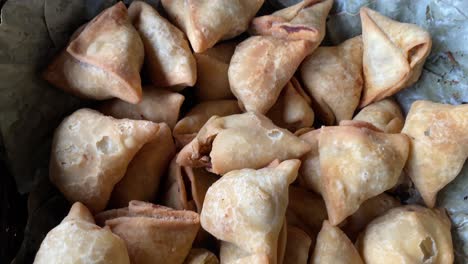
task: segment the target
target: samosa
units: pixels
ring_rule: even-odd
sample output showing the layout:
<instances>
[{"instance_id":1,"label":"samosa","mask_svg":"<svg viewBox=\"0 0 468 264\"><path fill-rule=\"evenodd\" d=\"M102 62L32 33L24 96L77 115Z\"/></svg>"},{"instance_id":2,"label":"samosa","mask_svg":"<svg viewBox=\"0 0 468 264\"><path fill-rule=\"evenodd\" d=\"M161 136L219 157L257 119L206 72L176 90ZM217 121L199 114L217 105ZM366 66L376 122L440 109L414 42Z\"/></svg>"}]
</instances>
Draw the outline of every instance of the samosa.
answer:
<instances>
[{"instance_id":1,"label":"samosa","mask_svg":"<svg viewBox=\"0 0 468 264\"><path fill-rule=\"evenodd\" d=\"M159 14L153 7L146 3L141 1L133 1L130 6L128 12L133 24L138 31L142 39L145 51L145 64L149 76L155 86L160 87L173 87L170 89L179 90L187 86L192 86L196 83L197 71L195 59L191 51L187 40L182 32Z\"/></svg>"},{"instance_id":2,"label":"samosa","mask_svg":"<svg viewBox=\"0 0 468 264\"><path fill-rule=\"evenodd\" d=\"M363 61L364 87L360 107L364 107L373 102L379 101L394 94L403 89L408 87L416 82L420 77L424 63L431 50L432 42L431 37L426 30L414 24L404 23L398 22L386 17L371 9L364 7L360 10L362 29L363 51Z\"/></svg>"},{"instance_id":3,"label":"samosa","mask_svg":"<svg viewBox=\"0 0 468 264\"><path fill-rule=\"evenodd\" d=\"M272 166L258 170L244 169L229 172L216 182L208 189L201 214L201 223L203 228L219 239L233 244L249 254L266 254L271 263L277 263L278 243L281 229L284 223L285 215L288 202L288 186L295 180L300 163L300 160L288 160L280 163L276 167Z\"/></svg>"},{"instance_id":4,"label":"samosa","mask_svg":"<svg viewBox=\"0 0 468 264\"><path fill-rule=\"evenodd\" d=\"M405 169L408 175L412 180L428 207L434 207L436 201L437 193L460 173L468 156L468 104L458 106L445 104L435 103L428 101L417 101L412 104L404 125L402 132L410 137L411 141L411 151Z\"/></svg>"},{"instance_id":5,"label":"samosa","mask_svg":"<svg viewBox=\"0 0 468 264\"><path fill-rule=\"evenodd\" d=\"M247 29L250 22L262 5L265 0L170 0L162 0L161 2L170 19L186 34L194 51L198 53L202 52L214 46L217 42L235 37L243 32Z\"/></svg>"},{"instance_id":6,"label":"samosa","mask_svg":"<svg viewBox=\"0 0 468 264\"><path fill-rule=\"evenodd\" d=\"M142 41L136 30L132 25L125 6L121 1L105 10L92 20L80 28L74 33L66 50L62 51L52 63L44 72L44 78L55 86L80 97L98 100L102 100L116 97L131 103L137 103L141 100L142 92L140 73L144 58L144 49Z\"/></svg>"},{"instance_id":7,"label":"samosa","mask_svg":"<svg viewBox=\"0 0 468 264\"><path fill-rule=\"evenodd\" d=\"M299 158L310 150L309 144L295 136L287 130L279 128L272 123L269 119L260 114L252 112L241 114L222 117L214 116L206 123L193 140L180 151L177 158L177 163L183 166L196 167L206 167L212 172L221 175L233 170L248 168L258 169L266 166L271 162L277 159L281 161L289 159Z\"/></svg>"},{"instance_id":8,"label":"samosa","mask_svg":"<svg viewBox=\"0 0 468 264\"><path fill-rule=\"evenodd\" d=\"M64 119L55 131L52 145L49 172L50 180L64 195L70 202L80 201L88 207L94 214L105 208L115 185L124 177L128 165L140 149L147 143L157 136L160 126L150 121L145 121L125 119L116 119L103 115L96 111L88 109L81 109Z\"/></svg>"}]
</instances>

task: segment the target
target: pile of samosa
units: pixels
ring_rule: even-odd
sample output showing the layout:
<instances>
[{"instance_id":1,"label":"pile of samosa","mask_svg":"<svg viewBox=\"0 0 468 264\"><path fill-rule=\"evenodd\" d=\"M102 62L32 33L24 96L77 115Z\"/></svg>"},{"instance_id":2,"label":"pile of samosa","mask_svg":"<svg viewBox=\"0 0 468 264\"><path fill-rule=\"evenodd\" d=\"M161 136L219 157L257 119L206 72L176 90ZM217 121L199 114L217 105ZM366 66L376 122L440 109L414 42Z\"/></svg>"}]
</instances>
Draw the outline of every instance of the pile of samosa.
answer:
<instances>
[{"instance_id":1,"label":"pile of samosa","mask_svg":"<svg viewBox=\"0 0 468 264\"><path fill-rule=\"evenodd\" d=\"M468 155L468 105L452 105L423 101L414 101L406 118L391 96L417 82L431 47L431 38L427 31L416 25L398 22L365 7L360 10L363 33L336 46L319 46L325 36L327 18L334 0L307 0L265 16L255 17L264 0L161 0L166 18L145 2L135 1L128 8L121 2L105 10L74 33L67 46L44 71L43 77L56 87L83 98L103 101L94 109L80 109L64 119L55 131L50 158L50 180L73 205L67 217L44 238L34 263L191 263L303 263L452 263L454 259L450 221L443 208L435 208L437 193L458 175ZM395 193L400 185L414 185L422 197L419 205L402 205ZM185 99L180 90L193 89L190 111L181 110Z\"/></svg>"}]
</instances>

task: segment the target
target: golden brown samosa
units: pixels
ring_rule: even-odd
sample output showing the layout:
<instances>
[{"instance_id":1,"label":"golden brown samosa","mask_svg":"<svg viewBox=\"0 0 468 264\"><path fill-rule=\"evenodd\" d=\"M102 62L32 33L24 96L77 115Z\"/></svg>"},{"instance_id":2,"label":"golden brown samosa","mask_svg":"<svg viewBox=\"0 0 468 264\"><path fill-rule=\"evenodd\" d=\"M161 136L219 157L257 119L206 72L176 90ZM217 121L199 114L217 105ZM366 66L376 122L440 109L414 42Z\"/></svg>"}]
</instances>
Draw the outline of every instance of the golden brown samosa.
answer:
<instances>
[{"instance_id":1,"label":"golden brown samosa","mask_svg":"<svg viewBox=\"0 0 468 264\"><path fill-rule=\"evenodd\" d=\"M95 224L92 214L83 204L76 202L71 208L68 214L59 225L49 231L47 235L42 242L40 247L35 257L34 264L52 264L75 263L102 263L131 264L124 241L119 237L106 228L101 228Z\"/></svg>"},{"instance_id":2,"label":"golden brown samosa","mask_svg":"<svg viewBox=\"0 0 468 264\"><path fill-rule=\"evenodd\" d=\"M242 114L220 117L214 116L207 122L192 141L181 150L177 158L177 163L183 166L196 167L205 167L214 173L221 175L233 170L248 168L258 169L266 166L275 159L281 160L291 159L300 157L310 150L308 143L298 138L286 129L279 128L272 123L271 120L260 114L252 112Z\"/></svg>"},{"instance_id":3,"label":"golden brown samosa","mask_svg":"<svg viewBox=\"0 0 468 264\"><path fill-rule=\"evenodd\" d=\"M363 85L362 68L362 40L359 35L346 41L337 46L329 47L320 47L313 53L305 59L300 68L301 77L304 83L306 90L313 99L315 108L314 109L318 117L327 125L332 125L341 121L352 119L354 112L359 104Z\"/></svg>"},{"instance_id":4,"label":"golden brown samosa","mask_svg":"<svg viewBox=\"0 0 468 264\"><path fill-rule=\"evenodd\" d=\"M146 86L141 102L137 104L131 104L118 99L114 99L103 103L99 108L99 111L106 115L112 116L116 118L127 118L137 120L146 120L158 123L165 123L172 129L175 125L178 119L181 106L185 99L183 95L165 90L156 88L152 86Z\"/></svg>"},{"instance_id":5,"label":"golden brown samosa","mask_svg":"<svg viewBox=\"0 0 468 264\"><path fill-rule=\"evenodd\" d=\"M153 138L149 141L141 148L128 165L125 175L115 186L112 192L110 203L113 207L125 207L131 200L154 201L158 192L161 179L166 171L171 160L174 156L176 151L170 128L165 123L160 123L158 131Z\"/></svg>"},{"instance_id":6,"label":"golden brown samosa","mask_svg":"<svg viewBox=\"0 0 468 264\"><path fill-rule=\"evenodd\" d=\"M287 243L285 256L283 262L285 264L306 264L309 256L309 251L312 241L308 234L307 234L302 230L294 226L288 226L287 239Z\"/></svg>"},{"instance_id":7,"label":"golden brown samosa","mask_svg":"<svg viewBox=\"0 0 468 264\"><path fill-rule=\"evenodd\" d=\"M120 237L125 241L127 247L131 262L140 264L151 263L155 263L155 261L162 261L166 263L182 264L189 253L196 235L200 227L198 214L192 211L176 210L166 207L138 201L130 201L128 208L117 209L103 212L96 216L100 223L104 223L114 233Z\"/></svg>"},{"instance_id":8,"label":"golden brown samosa","mask_svg":"<svg viewBox=\"0 0 468 264\"><path fill-rule=\"evenodd\" d=\"M202 52L214 46L218 41L232 38L240 34L246 30L251 20L263 4L264 0L170 0L162 0L161 2L170 19L186 34L194 51L197 53Z\"/></svg>"},{"instance_id":9,"label":"golden brown samosa","mask_svg":"<svg viewBox=\"0 0 468 264\"><path fill-rule=\"evenodd\" d=\"M228 77L228 69L231 58L238 43L236 42L225 42L217 45L201 53L194 53L197 65L197 81L195 91L197 99L201 101L210 100L218 100L233 99L235 98L230 89Z\"/></svg>"},{"instance_id":10,"label":"golden brown samosa","mask_svg":"<svg viewBox=\"0 0 468 264\"><path fill-rule=\"evenodd\" d=\"M300 163L300 160L287 160L274 167L263 168L259 170L247 169L232 171L223 176L208 189L201 214L201 223L203 228L219 239L233 244L249 254L266 254L271 263L277 263L277 251L279 234L284 222L288 199L288 186L295 180Z\"/></svg>"},{"instance_id":11,"label":"golden brown samosa","mask_svg":"<svg viewBox=\"0 0 468 264\"><path fill-rule=\"evenodd\" d=\"M435 205L437 193L457 176L460 172L468 156L468 104L456 106L452 105L435 103L428 101L416 101L412 105L406 119L405 125L402 132L408 135L411 139L411 152L406 165L405 170L414 183L429 208Z\"/></svg>"},{"instance_id":12,"label":"golden brown samosa","mask_svg":"<svg viewBox=\"0 0 468 264\"><path fill-rule=\"evenodd\" d=\"M371 198L362 203L359 208L354 214L350 216L345 220L345 224L342 228L351 240L354 241L362 230L374 219L384 214L391 209L400 206L400 202L396 199L385 193L379 195Z\"/></svg>"},{"instance_id":13,"label":"golden brown samosa","mask_svg":"<svg viewBox=\"0 0 468 264\"><path fill-rule=\"evenodd\" d=\"M364 87L360 107L382 100L415 83L420 77L424 63L431 50L432 42L429 33L418 25L398 22L386 17L371 9L364 7L360 11L362 29L363 51L363 61Z\"/></svg>"},{"instance_id":14,"label":"golden brown samosa","mask_svg":"<svg viewBox=\"0 0 468 264\"><path fill-rule=\"evenodd\" d=\"M132 25L127 13L124 3L120 2L105 10L91 21L77 30L73 36L66 50L62 51L49 67L44 71L44 78L59 88L78 96L91 99L100 100L117 97L130 103L137 103L141 100L142 94L140 71L144 57L144 48L138 33Z\"/></svg>"},{"instance_id":15,"label":"golden brown samosa","mask_svg":"<svg viewBox=\"0 0 468 264\"><path fill-rule=\"evenodd\" d=\"M389 133L400 133L402 128L404 124L404 118L400 108L398 104L392 99L388 98L371 104L361 109L359 113L352 119L355 120L368 122L384 132Z\"/></svg>"},{"instance_id":16,"label":"golden brown samosa","mask_svg":"<svg viewBox=\"0 0 468 264\"><path fill-rule=\"evenodd\" d=\"M286 85L280 95L276 102L266 115L268 117L278 126L289 130L293 132L299 129L313 126L314 117L314 113L310 105L311 104L310 97L303 91L301 85L294 76Z\"/></svg>"},{"instance_id":17,"label":"golden brown samosa","mask_svg":"<svg viewBox=\"0 0 468 264\"><path fill-rule=\"evenodd\" d=\"M410 205L393 209L370 223L360 237L357 246L365 263L387 264L394 263L430 263L451 264L454 260L452 240L450 230L451 224L449 219L443 209L430 209L414 205Z\"/></svg>"},{"instance_id":18,"label":"golden brown samosa","mask_svg":"<svg viewBox=\"0 0 468 264\"><path fill-rule=\"evenodd\" d=\"M311 264L327 264L331 263L338 264L364 264L362 259L357 250L349 239L341 230L341 229L332 225L328 221L324 221L322 228L317 238L317 241L314 252L309 262Z\"/></svg>"},{"instance_id":19,"label":"golden brown samosa","mask_svg":"<svg viewBox=\"0 0 468 264\"><path fill-rule=\"evenodd\" d=\"M255 18L252 22L250 30L254 35L270 35L279 38L290 40L306 40L313 43L311 50L314 50L321 42L325 36L326 26L326 18L333 4L333 0L303 0L295 5L279 10L269 15L258 17Z\"/></svg>"},{"instance_id":20,"label":"golden brown samosa","mask_svg":"<svg viewBox=\"0 0 468 264\"><path fill-rule=\"evenodd\" d=\"M274 105L284 87L294 74L300 64L309 53L310 44L306 41L301 40L293 41L288 41L268 36L253 36L240 43L237 47L231 59L228 72L229 83L232 91L244 109L248 111L255 111L264 114Z\"/></svg>"},{"instance_id":21,"label":"golden brown samosa","mask_svg":"<svg viewBox=\"0 0 468 264\"><path fill-rule=\"evenodd\" d=\"M160 126L150 121L146 121L123 119L116 119L103 115L96 111L88 109L81 109L64 119L55 131L52 146L49 171L50 180L64 195L71 202L79 201L83 203L94 213L101 211L105 208L115 185L124 177L128 165L139 150L147 143L157 136Z\"/></svg>"},{"instance_id":22,"label":"golden brown samosa","mask_svg":"<svg viewBox=\"0 0 468 264\"><path fill-rule=\"evenodd\" d=\"M326 204L330 224L335 225L339 224L347 217L357 211L360 205L366 200L380 194L396 185L408 156L409 148L409 138L403 134L388 134L374 131L365 127L343 126L335 127L321 127L319 138L320 190Z\"/></svg>"},{"instance_id":23,"label":"golden brown samosa","mask_svg":"<svg viewBox=\"0 0 468 264\"><path fill-rule=\"evenodd\" d=\"M196 63L184 34L176 27L160 15L153 7L146 3L141 1L133 1L129 8L128 12L133 24L138 31L142 39L145 51L145 64L149 76L155 86L162 87L173 87L172 89L179 90L187 86L192 86L196 83L197 72Z\"/></svg>"},{"instance_id":24,"label":"golden brown samosa","mask_svg":"<svg viewBox=\"0 0 468 264\"><path fill-rule=\"evenodd\" d=\"M237 100L216 100L210 101L202 102L194 106L185 116L185 117L178 121L173 131L174 132L174 136L179 146L184 146L194 139L200 130L211 117L216 115L221 117L236 114L240 114L241 111L238 105Z\"/></svg>"},{"instance_id":25,"label":"golden brown samosa","mask_svg":"<svg viewBox=\"0 0 468 264\"><path fill-rule=\"evenodd\" d=\"M219 262L217 256L213 253L205 249L201 248L192 248L184 262L184 264L218 264Z\"/></svg>"}]
</instances>

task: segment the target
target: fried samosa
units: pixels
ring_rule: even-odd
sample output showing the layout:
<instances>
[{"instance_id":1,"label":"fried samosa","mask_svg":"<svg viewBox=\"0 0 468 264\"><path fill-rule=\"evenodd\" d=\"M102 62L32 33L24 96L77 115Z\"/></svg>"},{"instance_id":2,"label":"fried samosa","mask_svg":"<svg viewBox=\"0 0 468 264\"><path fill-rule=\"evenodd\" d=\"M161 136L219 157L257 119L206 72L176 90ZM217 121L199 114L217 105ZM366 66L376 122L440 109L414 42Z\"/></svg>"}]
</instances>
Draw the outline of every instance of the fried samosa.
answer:
<instances>
[{"instance_id":1,"label":"fried samosa","mask_svg":"<svg viewBox=\"0 0 468 264\"><path fill-rule=\"evenodd\" d=\"M362 203L357 211L352 215L347 218L343 227L343 230L353 242L362 230L374 219L384 214L391 209L400 206L400 201L387 194L383 193L379 195L371 198Z\"/></svg>"},{"instance_id":2,"label":"fried samosa","mask_svg":"<svg viewBox=\"0 0 468 264\"><path fill-rule=\"evenodd\" d=\"M192 86L196 83L197 72L196 63L184 34L176 27L160 15L153 7L146 3L141 1L133 1L129 8L128 12L133 24L138 31L143 42L145 53L145 64L149 76L155 86L162 87L173 87L172 89L178 90L187 86Z\"/></svg>"},{"instance_id":3,"label":"fried samosa","mask_svg":"<svg viewBox=\"0 0 468 264\"><path fill-rule=\"evenodd\" d=\"M324 221L322 228L317 238L317 241L314 252L309 263L314 264L327 264L331 263L338 264L362 264L364 263L362 259L357 250L349 239L341 230L341 229L332 225L328 221ZM372 261L367 263L373 263Z\"/></svg>"},{"instance_id":4,"label":"fried samosa","mask_svg":"<svg viewBox=\"0 0 468 264\"><path fill-rule=\"evenodd\" d=\"M404 124L404 118L400 108L398 104L392 99L388 98L371 104L363 108L353 119L354 120L369 122L370 123L382 131L388 133L400 133L402 128Z\"/></svg>"},{"instance_id":5,"label":"fried samosa","mask_svg":"<svg viewBox=\"0 0 468 264\"><path fill-rule=\"evenodd\" d=\"M212 100L218 100L233 99L235 98L231 91L228 78L228 69L231 58L238 43L236 42L228 42L219 44L201 53L194 53L197 65L197 80L195 92L197 99L201 101Z\"/></svg>"},{"instance_id":6,"label":"fried samosa","mask_svg":"<svg viewBox=\"0 0 468 264\"><path fill-rule=\"evenodd\" d=\"M268 36L253 36L239 44L236 49L230 63L228 73L229 82L231 90L238 100L243 108L248 111L255 111L264 114L275 104L282 90L294 74L300 64L309 53L310 45L307 41L300 40L296 41L287 41Z\"/></svg>"},{"instance_id":7,"label":"fried samosa","mask_svg":"<svg viewBox=\"0 0 468 264\"><path fill-rule=\"evenodd\" d=\"M215 254L205 249L201 248L192 248L184 262L184 264L217 264L219 263L218 259Z\"/></svg>"},{"instance_id":8,"label":"fried samosa","mask_svg":"<svg viewBox=\"0 0 468 264\"><path fill-rule=\"evenodd\" d=\"M414 205L410 205L393 209L370 223L360 237L357 246L365 263L385 264L390 263L430 263L451 264L454 260L452 240L450 230L451 224L443 209L430 209Z\"/></svg>"},{"instance_id":9,"label":"fried samosa","mask_svg":"<svg viewBox=\"0 0 468 264\"><path fill-rule=\"evenodd\" d=\"M362 29L363 51L363 61L364 87L360 107L364 107L373 102L379 101L394 94L403 89L415 83L420 77L424 63L431 50L432 42L431 37L427 31L417 25L398 22L386 17L371 9L364 7L360 10Z\"/></svg>"},{"instance_id":10,"label":"fried samosa","mask_svg":"<svg viewBox=\"0 0 468 264\"><path fill-rule=\"evenodd\" d=\"M276 125L294 132L302 128L310 127L313 125L314 117L314 113L310 105L311 103L309 96L303 91L299 82L293 77L283 90L275 104L268 112L266 116L270 118Z\"/></svg>"},{"instance_id":11,"label":"fried samosa","mask_svg":"<svg viewBox=\"0 0 468 264\"><path fill-rule=\"evenodd\" d=\"M281 228L283 226L288 202L288 187L296 178L300 160L287 160L274 167L269 167L258 170L246 169L232 171L223 176L208 189L201 214L201 223L203 228L220 240L231 243L250 254L267 254L270 263L277 263L278 240Z\"/></svg>"},{"instance_id":12,"label":"fried samosa","mask_svg":"<svg viewBox=\"0 0 468 264\"><path fill-rule=\"evenodd\" d=\"M403 134L388 134L374 131L370 129L351 126L337 126L335 127L324 127L320 128L319 143L320 183L321 193L325 201L330 224L335 225L339 224L347 217L357 211L360 205L369 198L376 196L396 185L408 156L409 148L409 138Z\"/></svg>"},{"instance_id":13,"label":"fried samosa","mask_svg":"<svg viewBox=\"0 0 468 264\"><path fill-rule=\"evenodd\" d=\"M131 103L137 103L141 100L142 92L140 73L144 58L144 48L138 33L132 25L125 6L121 1L105 10L91 21L77 30L73 36L66 50L62 51L43 74L44 78L55 86L80 97L98 100L102 100L116 97Z\"/></svg>"},{"instance_id":14,"label":"fried samosa","mask_svg":"<svg viewBox=\"0 0 468 264\"><path fill-rule=\"evenodd\" d=\"M108 227L117 235L125 241L127 247L131 262L140 264L160 262L167 263L182 264L189 253L196 235L200 227L198 214L192 211L176 210L166 207L138 201L130 201L128 208L117 209L103 212L95 217L100 223L104 223Z\"/></svg>"},{"instance_id":15,"label":"fried samosa","mask_svg":"<svg viewBox=\"0 0 468 264\"><path fill-rule=\"evenodd\" d=\"M248 168L258 169L264 167L274 160L277 159L281 161L300 157L309 151L310 147L308 143L298 138L285 129L278 128L267 118L260 114L252 112L241 114L222 117L214 116L206 123L194 139L181 150L177 158L177 163L183 166L194 167L205 167L214 173L221 175L233 170Z\"/></svg>"},{"instance_id":16,"label":"fried samosa","mask_svg":"<svg viewBox=\"0 0 468 264\"><path fill-rule=\"evenodd\" d=\"M304 83L305 88L314 101L315 111L319 118L327 125L332 125L341 121L352 119L354 112L359 104L363 85L362 68L362 40L359 35L346 41L337 46L329 47L320 47L313 53L305 59L300 68L301 77Z\"/></svg>"},{"instance_id":17,"label":"fried samosa","mask_svg":"<svg viewBox=\"0 0 468 264\"><path fill-rule=\"evenodd\" d=\"M175 125L178 119L181 106L185 99L183 95L165 90L156 88L152 86L146 86L144 94L141 101L137 104L131 104L118 99L114 99L103 103L99 108L99 111L106 115L112 116L116 118L127 118L137 120L146 120L158 123L165 123L172 129Z\"/></svg>"},{"instance_id":18,"label":"fried samosa","mask_svg":"<svg viewBox=\"0 0 468 264\"><path fill-rule=\"evenodd\" d=\"M141 148L129 164L124 177L115 185L111 196L110 203L114 208L125 207L131 200L154 201L158 192L161 179L166 171L171 160L174 156L176 151L170 128L165 123L160 123L158 131L154 137Z\"/></svg>"},{"instance_id":19,"label":"fried samosa","mask_svg":"<svg viewBox=\"0 0 468 264\"><path fill-rule=\"evenodd\" d=\"M184 146L191 142L203 126L211 117L216 115L221 117L236 114L240 114L241 111L238 105L237 100L216 100L214 101L210 101L202 102L196 105L187 113L185 117L178 121L174 129L174 136L179 146Z\"/></svg>"},{"instance_id":20,"label":"fried samosa","mask_svg":"<svg viewBox=\"0 0 468 264\"><path fill-rule=\"evenodd\" d=\"M314 50L322 41L325 35L326 27L326 18L333 4L333 0L304 0L292 6L277 11L269 15L257 17L252 21L250 32L256 35L270 35L274 37L289 40L306 40L313 43L311 50Z\"/></svg>"},{"instance_id":21,"label":"fried samosa","mask_svg":"<svg viewBox=\"0 0 468 264\"><path fill-rule=\"evenodd\" d=\"M262 5L265 0L170 0L162 0L161 2L170 19L186 34L194 51L198 53L202 52L214 46L218 41L232 38L240 34L246 30L250 22Z\"/></svg>"},{"instance_id":22,"label":"fried samosa","mask_svg":"<svg viewBox=\"0 0 468 264\"><path fill-rule=\"evenodd\" d=\"M411 139L411 152L406 165L405 170L414 183L429 208L435 205L437 193L457 176L460 172L468 156L468 104L458 106L435 103L427 101L416 101L412 105L406 119L405 125L402 132L408 135Z\"/></svg>"},{"instance_id":23,"label":"fried samosa","mask_svg":"<svg viewBox=\"0 0 468 264\"><path fill-rule=\"evenodd\" d=\"M42 242L40 247L35 257L34 264L52 264L75 263L102 263L131 264L125 243L121 238L113 234L109 229L101 228L95 224L92 214L83 204L76 202L71 208L68 214L59 225L49 231L47 235Z\"/></svg>"},{"instance_id":24,"label":"fried samosa","mask_svg":"<svg viewBox=\"0 0 468 264\"><path fill-rule=\"evenodd\" d=\"M298 228L294 226L288 226L287 237L287 243L285 256L283 262L285 264L306 264L309 256L309 250L312 242L310 237L305 232Z\"/></svg>"},{"instance_id":25,"label":"fried samosa","mask_svg":"<svg viewBox=\"0 0 468 264\"><path fill-rule=\"evenodd\" d=\"M103 115L96 111L88 109L81 109L64 119L55 132L52 144L49 172L50 180L64 195L71 202L79 201L83 203L94 213L101 211L105 208L115 185L124 177L128 165L140 149L158 135L159 125L150 121L144 121L124 119L116 119Z\"/></svg>"}]
</instances>

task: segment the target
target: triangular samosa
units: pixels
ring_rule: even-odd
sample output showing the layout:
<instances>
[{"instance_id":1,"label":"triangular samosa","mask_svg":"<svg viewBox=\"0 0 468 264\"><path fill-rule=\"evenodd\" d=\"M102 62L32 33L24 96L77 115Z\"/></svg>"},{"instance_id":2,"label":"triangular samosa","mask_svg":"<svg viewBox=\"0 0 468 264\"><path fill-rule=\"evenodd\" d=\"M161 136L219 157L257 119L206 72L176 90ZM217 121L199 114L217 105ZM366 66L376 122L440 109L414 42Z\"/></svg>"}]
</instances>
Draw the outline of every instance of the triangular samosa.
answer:
<instances>
[{"instance_id":1,"label":"triangular samosa","mask_svg":"<svg viewBox=\"0 0 468 264\"><path fill-rule=\"evenodd\" d=\"M398 22L386 17L371 9L364 7L360 10L362 29L363 51L363 71L365 83L361 100L360 107L362 107L390 96L407 87L415 83L420 77L424 63L431 50L432 43L430 34L418 25Z\"/></svg>"},{"instance_id":2,"label":"triangular samosa","mask_svg":"<svg viewBox=\"0 0 468 264\"><path fill-rule=\"evenodd\" d=\"M300 64L309 53L310 44L306 41L301 40L293 41L288 41L268 36L253 36L242 42L237 46L229 66L228 75L231 90L236 97L243 108L248 111L255 111L264 114L275 104L282 90L294 74Z\"/></svg>"},{"instance_id":3,"label":"triangular samosa","mask_svg":"<svg viewBox=\"0 0 468 264\"><path fill-rule=\"evenodd\" d=\"M140 149L157 135L159 130L159 125L150 121L145 121L125 119L116 119L103 115L96 111L88 109L81 109L64 119L55 131L52 146L49 171L50 179L70 202L81 201L94 213L101 211L105 208L115 185L124 177L128 165Z\"/></svg>"},{"instance_id":4,"label":"triangular samosa","mask_svg":"<svg viewBox=\"0 0 468 264\"><path fill-rule=\"evenodd\" d=\"M403 134L389 134L378 132L364 127L346 126L337 126L335 127L324 127L320 128L319 143L320 181L321 193L325 201L329 220L332 225L336 225L340 223L347 217L357 211L360 205L369 198L376 196L396 185L408 156L409 148L409 138Z\"/></svg>"},{"instance_id":5,"label":"triangular samosa","mask_svg":"<svg viewBox=\"0 0 468 264\"><path fill-rule=\"evenodd\" d=\"M250 22L262 5L265 0L162 0L161 2L170 19L186 34L194 51L197 53L202 52L209 48L213 47L217 42L235 37L243 32L247 29Z\"/></svg>"},{"instance_id":6,"label":"triangular samosa","mask_svg":"<svg viewBox=\"0 0 468 264\"><path fill-rule=\"evenodd\" d=\"M362 41L360 36L348 40L337 46L327 47L320 47L313 53L305 59L300 69L302 79L306 90L313 99L315 108L314 109L319 119L323 121L326 125L332 125L341 121L352 119L354 112L359 104L363 84L362 69Z\"/></svg>"},{"instance_id":7,"label":"triangular samosa","mask_svg":"<svg viewBox=\"0 0 468 264\"><path fill-rule=\"evenodd\" d=\"M162 87L166 87L170 86L174 89L179 90L187 86L194 86L197 76L195 59L183 32L182 32L159 14L153 7L146 3L141 1L133 1L128 10L129 15L134 25L138 31L142 39L145 51L145 64L149 76L155 86Z\"/></svg>"},{"instance_id":8,"label":"triangular samosa","mask_svg":"<svg viewBox=\"0 0 468 264\"><path fill-rule=\"evenodd\" d=\"M437 193L457 176L460 172L468 156L468 105L466 104L456 106L452 105L435 103L428 101L417 101L412 104L402 131L411 138L411 151L405 169L408 175L412 180L428 207L432 207L435 205Z\"/></svg>"},{"instance_id":9,"label":"triangular samosa","mask_svg":"<svg viewBox=\"0 0 468 264\"><path fill-rule=\"evenodd\" d=\"M125 6L121 1L105 10L91 21L77 30L73 36L68 46L52 63L44 72L44 78L59 88L78 96L91 99L100 100L117 97L130 103L137 103L141 100L142 92L140 73L144 58L144 49L143 44L136 30L132 25Z\"/></svg>"},{"instance_id":10,"label":"triangular samosa","mask_svg":"<svg viewBox=\"0 0 468 264\"><path fill-rule=\"evenodd\" d=\"M288 199L288 187L296 178L300 160L287 160L274 167L269 167L257 170L247 169L232 171L226 174L216 182L208 189L201 214L201 223L203 228L220 240L231 243L250 254L266 254L271 263L277 263L277 250L280 232L284 222Z\"/></svg>"},{"instance_id":11,"label":"triangular samosa","mask_svg":"<svg viewBox=\"0 0 468 264\"><path fill-rule=\"evenodd\" d=\"M206 123L194 139L181 150L177 158L177 163L183 166L196 167L206 167L214 173L221 175L233 170L248 168L258 169L266 166L275 159L282 160L292 159L300 157L310 150L309 144L295 136L287 130L279 128L272 123L271 120L260 114L252 112L241 114L222 117L214 116Z\"/></svg>"}]
</instances>

